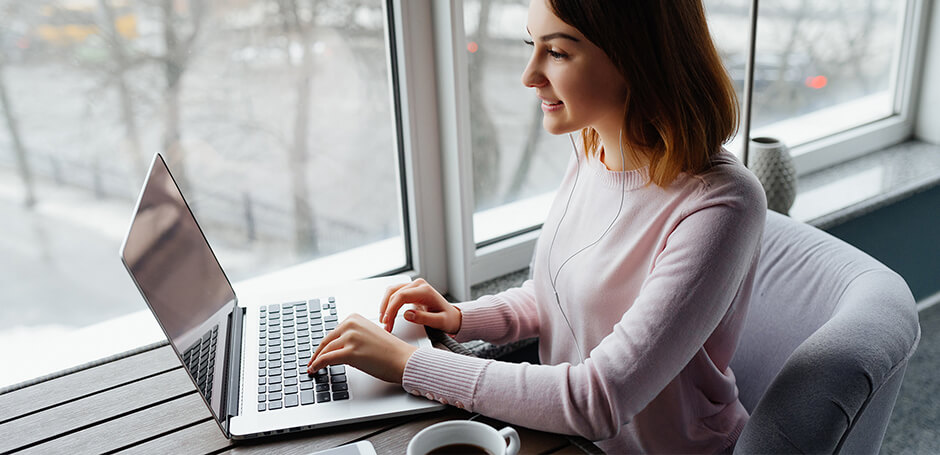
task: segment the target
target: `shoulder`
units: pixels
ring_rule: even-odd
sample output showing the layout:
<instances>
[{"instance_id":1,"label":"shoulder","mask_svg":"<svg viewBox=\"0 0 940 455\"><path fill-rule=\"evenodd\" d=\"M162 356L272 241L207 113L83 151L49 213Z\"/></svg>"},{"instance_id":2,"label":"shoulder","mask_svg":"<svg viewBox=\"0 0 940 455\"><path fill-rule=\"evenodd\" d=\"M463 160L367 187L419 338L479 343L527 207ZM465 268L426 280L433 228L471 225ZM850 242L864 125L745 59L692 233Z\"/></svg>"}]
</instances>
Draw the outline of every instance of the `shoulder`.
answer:
<instances>
[{"instance_id":1,"label":"shoulder","mask_svg":"<svg viewBox=\"0 0 940 455\"><path fill-rule=\"evenodd\" d=\"M710 224L717 223L722 226L713 225L712 228L729 229L737 231L762 231L766 213L766 198L762 186L752 172L735 156L724 149L713 157L711 165L707 170L693 174L683 174L674 183L683 195L676 223L687 224L682 221L691 217L701 220L708 219Z\"/></svg>"},{"instance_id":2,"label":"shoulder","mask_svg":"<svg viewBox=\"0 0 940 455\"><path fill-rule=\"evenodd\" d=\"M762 214L766 209L766 199L764 191L756 176L734 155L723 149L713 157L710 168L702 172L685 176L688 184L694 186L694 191L690 192L690 202L692 206L731 205L748 211Z\"/></svg>"}]
</instances>

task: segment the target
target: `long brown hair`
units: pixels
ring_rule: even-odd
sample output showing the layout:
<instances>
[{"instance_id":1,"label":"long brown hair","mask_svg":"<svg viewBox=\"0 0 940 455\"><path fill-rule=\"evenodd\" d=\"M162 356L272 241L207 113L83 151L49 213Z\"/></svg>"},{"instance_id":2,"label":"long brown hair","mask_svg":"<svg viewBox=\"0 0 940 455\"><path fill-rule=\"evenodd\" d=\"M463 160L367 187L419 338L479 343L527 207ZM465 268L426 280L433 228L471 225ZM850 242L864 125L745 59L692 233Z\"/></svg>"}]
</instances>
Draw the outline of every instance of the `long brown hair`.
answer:
<instances>
[{"instance_id":1,"label":"long brown hair","mask_svg":"<svg viewBox=\"0 0 940 455\"><path fill-rule=\"evenodd\" d=\"M737 129L739 110L734 88L710 36L701 0L547 0L556 16L566 23L576 28L589 40L602 49L620 71L627 84L627 95L623 125L623 145L633 152L645 155L650 161L650 181L662 187L668 186L681 172L701 172L709 167L711 157L720 150L721 145L732 138ZM600 142L598 133L591 127L582 130L585 154L595 152Z\"/></svg>"}]
</instances>

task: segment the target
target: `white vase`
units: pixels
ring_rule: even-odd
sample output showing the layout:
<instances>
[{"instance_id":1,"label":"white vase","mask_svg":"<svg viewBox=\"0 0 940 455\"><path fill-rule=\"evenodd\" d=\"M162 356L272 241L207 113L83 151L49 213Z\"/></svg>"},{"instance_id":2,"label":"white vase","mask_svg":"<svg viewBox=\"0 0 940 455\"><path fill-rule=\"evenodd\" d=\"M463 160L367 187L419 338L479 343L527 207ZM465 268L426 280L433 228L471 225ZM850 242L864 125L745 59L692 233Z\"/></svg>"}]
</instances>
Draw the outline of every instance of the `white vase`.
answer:
<instances>
[{"instance_id":1,"label":"white vase","mask_svg":"<svg viewBox=\"0 0 940 455\"><path fill-rule=\"evenodd\" d=\"M767 197L768 209L787 215L794 202L796 194L796 172L787 146L777 139L768 137L758 137L751 139L749 147L749 161L748 166L757 177L764 188Z\"/></svg>"}]
</instances>

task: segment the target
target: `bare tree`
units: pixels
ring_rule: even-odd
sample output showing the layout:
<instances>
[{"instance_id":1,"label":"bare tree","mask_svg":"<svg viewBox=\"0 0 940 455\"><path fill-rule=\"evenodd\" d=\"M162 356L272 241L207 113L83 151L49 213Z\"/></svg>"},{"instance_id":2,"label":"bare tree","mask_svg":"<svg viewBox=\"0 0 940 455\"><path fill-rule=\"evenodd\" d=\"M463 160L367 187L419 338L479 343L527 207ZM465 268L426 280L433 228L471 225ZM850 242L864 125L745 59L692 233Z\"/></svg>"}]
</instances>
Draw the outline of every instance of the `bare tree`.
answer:
<instances>
[{"instance_id":1,"label":"bare tree","mask_svg":"<svg viewBox=\"0 0 940 455\"><path fill-rule=\"evenodd\" d=\"M844 72L850 72L852 76L848 79L856 81L865 93L869 93L872 83L871 78L867 76L868 62L866 58L869 50L873 34L871 32L881 12L875 0L866 0L861 21L853 21L854 16L851 12L853 6L858 7L859 0L852 0L848 2L844 1L839 2L839 11L837 15L840 25L844 28L847 41L847 47L844 58L832 65Z\"/></svg>"},{"instance_id":2,"label":"bare tree","mask_svg":"<svg viewBox=\"0 0 940 455\"><path fill-rule=\"evenodd\" d=\"M162 65L165 78L165 84L163 94L165 128L163 138L163 149L166 153L168 161L174 163L174 177L185 192L190 187L185 162L185 154L181 142L181 103L182 79L189 66L194 53L195 45L206 17L207 0L154 0L162 23L162 32L165 49L163 55L151 56Z\"/></svg>"},{"instance_id":3,"label":"bare tree","mask_svg":"<svg viewBox=\"0 0 940 455\"><path fill-rule=\"evenodd\" d=\"M126 152L130 159L133 173L142 178L146 170L146 163L142 154L141 141L136 119L135 105L130 86L127 80L127 73L131 70L135 63L128 51L125 41L116 26L117 16L109 0L97 0L101 14L99 18L100 25L112 59L112 66L106 68L108 75L109 82L114 84L118 94L121 119L124 128Z\"/></svg>"},{"instance_id":4,"label":"bare tree","mask_svg":"<svg viewBox=\"0 0 940 455\"><path fill-rule=\"evenodd\" d=\"M27 154L27 150L23 143L21 138L17 120L8 91L5 76L5 68L4 55L0 52L0 106L3 110L5 123L13 143L14 153L16 157L17 167L23 182L25 192L24 203L27 208L33 208L36 203L36 198L32 174L29 164Z\"/></svg>"},{"instance_id":5,"label":"bare tree","mask_svg":"<svg viewBox=\"0 0 940 455\"><path fill-rule=\"evenodd\" d=\"M295 249L301 255L315 255L319 250L318 239L313 206L308 185L308 164L309 153L308 149L312 86L314 67L313 55L311 47L313 25L315 20L317 2L313 0L309 2L309 21L301 17L301 10L298 0L278 0L278 5L285 28L290 31L289 36L298 41L301 51L297 84L297 100L294 120L293 139L288 155L288 165L294 210L294 227Z\"/></svg>"},{"instance_id":6,"label":"bare tree","mask_svg":"<svg viewBox=\"0 0 940 455\"><path fill-rule=\"evenodd\" d=\"M376 37L374 30L363 27L356 19L356 15L362 10L380 9L382 5L372 0L321 0L324 8L330 10L332 14L340 13L345 18L341 21L344 25L339 31L349 45L348 49L354 57L358 67L356 72L365 80L384 80L386 68L382 65L376 65L377 58L383 58L376 52L385 47L364 45L364 38L371 37ZM363 87L366 94L363 98L370 99L378 99L386 93L383 86L379 84L369 83ZM365 107L378 106L378 103L371 103ZM381 34L376 38L382 38Z\"/></svg>"},{"instance_id":7,"label":"bare tree","mask_svg":"<svg viewBox=\"0 0 940 455\"><path fill-rule=\"evenodd\" d=\"M803 24L812 12L808 0L800 0L796 7L786 13L791 20L790 27L783 49L779 52L779 63L776 69L776 74L771 84L762 95L765 99L773 100L774 105L787 111L804 104L796 87L786 76L794 62L794 56L797 51Z\"/></svg>"}]
</instances>

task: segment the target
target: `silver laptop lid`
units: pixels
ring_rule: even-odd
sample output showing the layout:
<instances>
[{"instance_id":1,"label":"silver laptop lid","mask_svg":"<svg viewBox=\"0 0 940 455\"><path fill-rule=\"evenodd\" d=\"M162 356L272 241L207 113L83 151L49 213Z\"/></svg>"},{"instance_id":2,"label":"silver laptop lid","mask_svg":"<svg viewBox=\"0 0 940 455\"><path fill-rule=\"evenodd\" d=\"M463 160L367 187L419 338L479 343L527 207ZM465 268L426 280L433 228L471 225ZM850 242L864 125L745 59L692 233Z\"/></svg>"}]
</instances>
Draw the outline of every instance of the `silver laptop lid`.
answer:
<instances>
[{"instance_id":1,"label":"silver laptop lid","mask_svg":"<svg viewBox=\"0 0 940 455\"><path fill-rule=\"evenodd\" d=\"M228 319L237 305L234 291L161 155L157 152L154 156L147 178L142 188L132 220L121 249L122 260L141 293L209 408L225 433L226 425L222 390L224 386L226 350L229 334Z\"/></svg>"}]
</instances>

